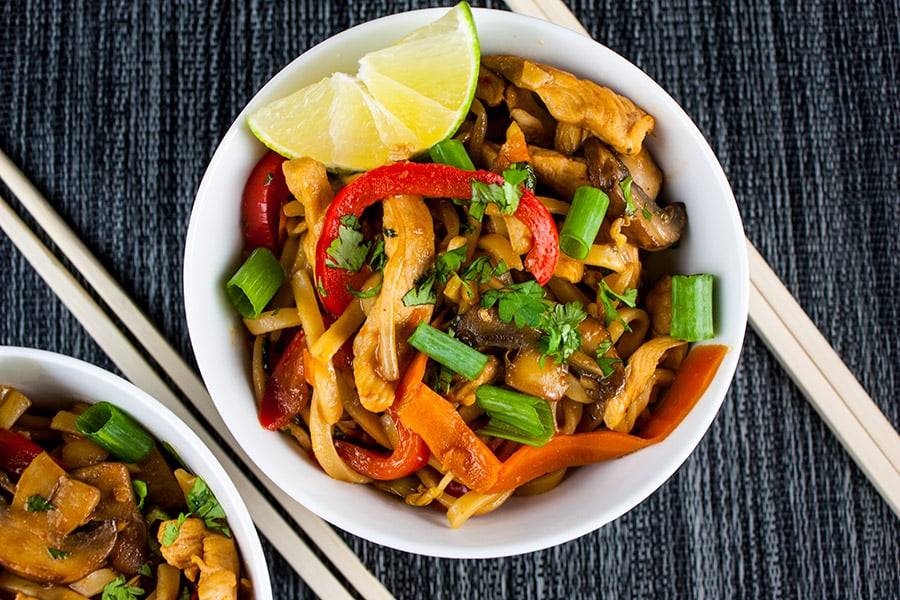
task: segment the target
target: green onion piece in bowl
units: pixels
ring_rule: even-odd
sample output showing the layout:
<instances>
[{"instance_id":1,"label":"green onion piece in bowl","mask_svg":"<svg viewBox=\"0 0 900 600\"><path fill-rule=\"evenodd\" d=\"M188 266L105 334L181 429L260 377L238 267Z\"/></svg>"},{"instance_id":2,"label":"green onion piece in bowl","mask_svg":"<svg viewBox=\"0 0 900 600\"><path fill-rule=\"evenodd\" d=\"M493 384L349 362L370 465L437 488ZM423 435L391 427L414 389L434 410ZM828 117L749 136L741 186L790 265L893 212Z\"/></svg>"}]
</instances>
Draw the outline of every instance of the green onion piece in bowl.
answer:
<instances>
[{"instance_id":1,"label":"green onion piece in bowl","mask_svg":"<svg viewBox=\"0 0 900 600\"><path fill-rule=\"evenodd\" d=\"M262 311L281 286L285 279L285 274L278 260L271 251L260 246L254 250L226 284L226 291L231 301L241 316L250 319L257 319Z\"/></svg>"},{"instance_id":2,"label":"green onion piece in bowl","mask_svg":"<svg viewBox=\"0 0 900 600\"><path fill-rule=\"evenodd\" d=\"M131 464L140 462L148 456L154 446L154 439L137 421L114 405L107 402L97 402L76 418L75 425L77 430L83 435L96 443L106 450L117 459L125 463Z\"/></svg>"},{"instance_id":3,"label":"green onion piece in bowl","mask_svg":"<svg viewBox=\"0 0 900 600\"><path fill-rule=\"evenodd\" d=\"M698 341L714 337L713 308L713 276L709 274L697 274L688 276L682 275L676 275L672 277L672 302L670 335L675 338L687 341Z\"/></svg>"},{"instance_id":4,"label":"green onion piece in bowl","mask_svg":"<svg viewBox=\"0 0 900 600\"><path fill-rule=\"evenodd\" d=\"M476 403L485 410L490 419L489 423L477 431L480 434L507 439L529 445L540 447L547 443L552 437L555 431L552 411L548 402L544 399L489 385L481 385L476 390Z\"/></svg>"},{"instance_id":5,"label":"green onion piece in bowl","mask_svg":"<svg viewBox=\"0 0 900 600\"><path fill-rule=\"evenodd\" d=\"M422 321L407 340L409 344L444 366L464 376L470 380L476 379L488 362L487 356L446 333L441 331Z\"/></svg>"},{"instance_id":6,"label":"green onion piece in bowl","mask_svg":"<svg viewBox=\"0 0 900 600\"><path fill-rule=\"evenodd\" d=\"M463 170L474 171L475 167L462 142L453 138L449 138L436 144L429 149L429 154L433 162L452 166Z\"/></svg>"},{"instance_id":7,"label":"green onion piece in bowl","mask_svg":"<svg viewBox=\"0 0 900 600\"><path fill-rule=\"evenodd\" d=\"M574 196L565 221L559 233L559 241L560 249L568 255L578 260L586 258L602 224L609 204L609 198L602 190L589 186L582 186L577 189Z\"/></svg>"}]
</instances>

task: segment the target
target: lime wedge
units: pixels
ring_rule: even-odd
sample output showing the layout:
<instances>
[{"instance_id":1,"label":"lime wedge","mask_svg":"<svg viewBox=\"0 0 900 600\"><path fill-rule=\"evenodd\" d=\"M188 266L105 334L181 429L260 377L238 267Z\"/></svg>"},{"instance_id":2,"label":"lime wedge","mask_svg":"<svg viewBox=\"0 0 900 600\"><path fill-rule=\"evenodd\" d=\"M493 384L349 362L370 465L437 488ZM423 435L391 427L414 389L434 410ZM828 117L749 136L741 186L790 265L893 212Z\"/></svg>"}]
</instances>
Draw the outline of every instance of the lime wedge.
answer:
<instances>
[{"instance_id":1,"label":"lime wedge","mask_svg":"<svg viewBox=\"0 0 900 600\"><path fill-rule=\"evenodd\" d=\"M439 19L414 31L390 46L367 54L360 59L357 75L337 73L262 107L247 117L248 127L266 146L287 157L308 156L320 161L332 170L347 171L367 170L386 163L411 158L453 134L465 118L475 92L480 60L480 52L476 29L468 3L460 2Z\"/></svg>"}]
</instances>

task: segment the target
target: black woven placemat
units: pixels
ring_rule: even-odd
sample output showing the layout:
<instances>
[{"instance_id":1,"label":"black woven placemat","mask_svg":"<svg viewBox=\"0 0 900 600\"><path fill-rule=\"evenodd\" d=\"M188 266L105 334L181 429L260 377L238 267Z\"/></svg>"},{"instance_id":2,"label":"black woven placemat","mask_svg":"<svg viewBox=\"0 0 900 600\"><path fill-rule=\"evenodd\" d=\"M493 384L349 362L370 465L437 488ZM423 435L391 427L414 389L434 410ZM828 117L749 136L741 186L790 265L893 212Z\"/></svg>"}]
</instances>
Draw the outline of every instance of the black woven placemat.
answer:
<instances>
[{"instance_id":1,"label":"black woven placemat","mask_svg":"<svg viewBox=\"0 0 900 600\"><path fill-rule=\"evenodd\" d=\"M636 63L671 93L698 124L718 156L733 187L747 233L892 422L900 424L900 313L900 227L900 5L896 2L750 2L703 0L628 2L576 0L568 3L596 38ZM275 72L306 48L351 25L389 13L449 2L173 2L15 1L0 8L0 147L21 167L187 360L192 360L182 304L181 269L184 240L194 192L218 140L247 99ZM456 561L412 556L341 534L392 592L402 598L760 597L823 598L900 598L900 524L751 329L733 386L719 415L699 447L669 482L636 509L599 531L549 550L500 560ZM4 237L0 237L0 343L52 349L116 369ZM312 593L271 550L271 570L277 598L307 598ZM502 9L499 1L472 3Z\"/></svg>"}]
</instances>

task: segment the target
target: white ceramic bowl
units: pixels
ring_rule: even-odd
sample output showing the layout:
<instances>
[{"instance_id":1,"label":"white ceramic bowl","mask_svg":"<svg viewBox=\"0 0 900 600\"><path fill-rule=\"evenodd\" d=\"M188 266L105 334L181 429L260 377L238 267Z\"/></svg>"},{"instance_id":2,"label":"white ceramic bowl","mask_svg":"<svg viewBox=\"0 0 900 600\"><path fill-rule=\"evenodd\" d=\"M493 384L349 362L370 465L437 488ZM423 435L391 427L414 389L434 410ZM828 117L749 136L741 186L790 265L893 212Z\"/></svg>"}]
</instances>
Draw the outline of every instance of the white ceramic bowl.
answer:
<instances>
[{"instance_id":1,"label":"white ceramic bowl","mask_svg":"<svg viewBox=\"0 0 900 600\"><path fill-rule=\"evenodd\" d=\"M0 346L0 383L12 386L27 395L35 407L61 408L73 401L96 402L107 401L123 409L138 421L159 440L168 442L193 473L202 477L223 507L243 560L247 577L253 582L255 600L272 600L272 595L268 569L258 535L245 505L224 469L204 444L184 422L156 400L129 382L92 364L64 355L41 350L7 346Z\"/></svg>"},{"instance_id":2,"label":"white ceramic bowl","mask_svg":"<svg viewBox=\"0 0 900 600\"><path fill-rule=\"evenodd\" d=\"M440 16L447 9L431 9L394 15L360 25L324 41L289 64L257 93L227 132L212 159L198 191L187 235L184 273L186 310L191 339L203 378L223 418L245 451L275 483L313 512L350 533L390 547L421 554L462 558L496 557L532 551L556 545L592 531L630 510L667 480L700 441L723 402L738 361L747 319L749 281L743 229L729 183L703 136L677 103L642 71L606 47L573 32L538 20L501 11L474 9L483 54L517 54L558 67L616 89L656 117L656 129L647 144L665 174L665 197L687 204L689 225L679 249L665 257L681 273L713 273L717 279L715 342L730 349L710 387L681 426L662 443L621 459L577 469L556 489L539 497L513 498L493 514L469 520L458 530L450 530L442 512L410 508L367 487L334 481L303 458L287 438L262 429L257 420L251 388L244 331L225 294L224 283L238 265L241 246L239 219L240 195L249 172L265 150L245 126L245 113L338 70L355 72L357 58Z\"/></svg>"}]
</instances>

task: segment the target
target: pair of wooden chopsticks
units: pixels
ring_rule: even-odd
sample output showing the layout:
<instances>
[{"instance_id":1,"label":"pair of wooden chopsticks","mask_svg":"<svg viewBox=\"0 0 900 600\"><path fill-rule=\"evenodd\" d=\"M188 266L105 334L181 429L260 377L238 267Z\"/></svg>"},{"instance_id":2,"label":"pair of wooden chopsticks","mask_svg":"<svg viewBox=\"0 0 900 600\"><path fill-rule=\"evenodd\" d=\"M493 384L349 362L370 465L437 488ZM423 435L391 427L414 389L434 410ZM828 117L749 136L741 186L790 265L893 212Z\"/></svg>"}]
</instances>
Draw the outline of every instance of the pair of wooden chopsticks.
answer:
<instances>
[{"instance_id":1,"label":"pair of wooden chopsticks","mask_svg":"<svg viewBox=\"0 0 900 600\"><path fill-rule=\"evenodd\" d=\"M373 600L394 598L379 580L372 575L331 527L296 502L265 477L240 448L219 416L205 387L198 376L183 360L53 209L40 193L4 153L0 150L0 177L63 254L119 320L128 328L135 339L188 400L202 413L224 444L220 443L192 413L99 304L4 200L0 196L0 226L39 274L128 379L165 405L184 421L210 449L231 477L247 506L256 526L320 598L348 598L355 597L319 556L324 557L359 596ZM248 474L252 473L276 503L272 503ZM233 460L225 446L239 458Z\"/></svg>"},{"instance_id":2,"label":"pair of wooden chopsticks","mask_svg":"<svg viewBox=\"0 0 900 600\"><path fill-rule=\"evenodd\" d=\"M752 327L784 367L792 379L895 513L900 517L900 436L790 293L748 239L747 244L750 278L749 319ZM506 4L515 12L542 19L568 28L590 37L589 33L561 0L507 0Z\"/></svg>"}]
</instances>

